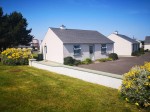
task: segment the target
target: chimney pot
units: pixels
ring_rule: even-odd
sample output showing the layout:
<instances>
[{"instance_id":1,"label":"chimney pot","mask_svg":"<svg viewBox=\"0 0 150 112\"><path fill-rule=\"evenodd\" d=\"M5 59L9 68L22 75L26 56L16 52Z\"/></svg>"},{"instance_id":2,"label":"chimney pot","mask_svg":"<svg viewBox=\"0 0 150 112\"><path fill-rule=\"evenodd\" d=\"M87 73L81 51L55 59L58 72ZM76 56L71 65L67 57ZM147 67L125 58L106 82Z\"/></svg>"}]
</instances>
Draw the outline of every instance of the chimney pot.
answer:
<instances>
[{"instance_id":1,"label":"chimney pot","mask_svg":"<svg viewBox=\"0 0 150 112\"><path fill-rule=\"evenodd\" d=\"M66 29L66 26L62 25L61 24L60 29Z\"/></svg>"},{"instance_id":2,"label":"chimney pot","mask_svg":"<svg viewBox=\"0 0 150 112\"><path fill-rule=\"evenodd\" d=\"M118 31L115 31L114 34L118 35Z\"/></svg>"}]
</instances>

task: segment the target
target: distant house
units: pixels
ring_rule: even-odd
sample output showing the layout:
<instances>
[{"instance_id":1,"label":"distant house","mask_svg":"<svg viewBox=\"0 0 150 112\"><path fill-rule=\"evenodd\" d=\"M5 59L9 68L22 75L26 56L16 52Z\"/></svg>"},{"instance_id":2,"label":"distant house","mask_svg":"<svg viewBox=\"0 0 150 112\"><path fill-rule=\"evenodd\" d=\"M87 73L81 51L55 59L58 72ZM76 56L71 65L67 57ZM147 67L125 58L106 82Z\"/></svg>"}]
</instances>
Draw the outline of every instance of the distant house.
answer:
<instances>
[{"instance_id":1,"label":"distant house","mask_svg":"<svg viewBox=\"0 0 150 112\"><path fill-rule=\"evenodd\" d=\"M62 63L64 62L64 58L70 56L74 58L74 59L83 60L87 58L91 58L92 60L96 60L96 59L108 57L108 54L113 52L113 43L115 43L100 33L96 31L88 30L70 29L65 29L67 28L63 25L59 28L49 28L47 33L41 44L41 46L43 54L44 59L60 63Z\"/></svg>"},{"instance_id":2,"label":"distant house","mask_svg":"<svg viewBox=\"0 0 150 112\"><path fill-rule=\"evenodd\" d=\"M147 49L150 50L150 36L146 36L145 38L144 45L144 49L147 50Z\"/></svg>"},{"instance_id":3,"label":"distant house","mask_svg":"<svg viewBox=\"0 0 150 112\"><path fill-rule=\"evenodd\" d=\"M37 39L32 39L31 46L34 50L39 50L39 40Z\"/></svg>"},{"instance_id":4,"label":"distant house","mask_svg":"<svg viewBox=\"0 0 150 112\"><path fill-rule=\"evenodd\" d=\"M136 39L137 42L139 42L139 48L144 48L144 41L142 40L138 40Z\"/></svg>"},{"instance_id":5,"label":"distant house","mask_svg":"<svg viewBox=\"0 0 150 112\"><path fill-rule=\"evenodd\" d=\"M141 44L134 39L132 39L124 35L118 34L117 30L116 32L115 32L108 36L108 38L115 42L114 45L114 53L117 53L118 55L127 56L131 56L132 52L140 50L139 49L139 44Z\"/></svg>"},{"instance_id":6,"label":"distant house","mask_svg":"<svg viewBox=\"0 0 150 112\"><path fill-rule=\"evenodd\" d=\"M19 46L15 46L15 48L18 48L25 49L23 48L32 49L31 46L27 45L29 46L23 45L17 45Z\"/></svg>"}]
</instances>

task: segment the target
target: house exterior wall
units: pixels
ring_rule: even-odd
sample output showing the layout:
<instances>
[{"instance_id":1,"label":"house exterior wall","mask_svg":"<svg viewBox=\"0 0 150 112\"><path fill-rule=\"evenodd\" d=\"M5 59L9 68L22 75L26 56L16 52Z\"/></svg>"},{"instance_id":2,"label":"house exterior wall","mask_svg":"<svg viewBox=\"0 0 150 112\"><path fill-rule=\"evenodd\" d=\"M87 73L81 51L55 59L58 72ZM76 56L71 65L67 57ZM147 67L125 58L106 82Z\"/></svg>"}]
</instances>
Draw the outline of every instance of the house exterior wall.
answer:
<instances>
[{"instance_id":1,"label":"house exterior wall","mask_svg":"<svg viewBox=\"0 0 150 112\"><path fill-rule=\"evenodd\" d=\"M41 48L43 55L44 60L55 61L53 62L63 63L63 44L62 42L57 36L51 29L48 29L48 31L45 36L45 37L41 44ZM47 47L47 53L45 53L45 46L44 48L45 44Z\"/></svg>"},{"instance_id":2,"label":"house exterior wall","mask_svg":"<svg viewBox=\"0 0 150 112\"><path fill-rule=\"evenodd\" d=\"M132 49L132 43L122 38L121 38L118 36L114 34L112 34L108 36L108 38L115 42L114 45L114 53L117 53L119 55L131 56L132 51L133 47Z\"/></svg>"},{"instance_id":3,"label":"house exterior wall","mask_svg":"<svg viewBox=\"0 0 150 112\"><path fill-rule=\"evenodd\" d=\"M63 50L64 54L64 58L68 56L70 56L74 58L75 59L83 61L84 59L89 58L90 58L89 47L90 45L94 45L94 60L102 58L106 58L109 56L106 54L111 53L113 53L113 44L107 44L107 50L106 48L107 53L105 54L101 54L101 44L64 44ZM80 45L81 49L81 55L76 55L78 56L74 55L74 50L73 49L74 45Z\"/></svg>"},{"instance_id":4,"label":"house exterior wall","mask_svg":"<svg viewBox=\"0 0 150 112\"><path fill-rule=\"evenodd\" d=\"M139 41L139 48L142 48L142 42L140 40L136 40L138 43Z\"/></svg>"},{"instance_id":5,"label":"house exterior wall","mask_svg":"<svg viewBox=\"0 0 150 112\"><path fill-rule=\"evenodd\" d=\"M146 44L145 46L144 44L144 50L148 50L146 49L150 50L150 44Z\"/></svg>"},{"instance_id":6,"label":"house exterior wall","mask_svg":"<svg viewBox=\"0 0 150 112\"><path fill-rule=\"evenodd\" d=\"M89 53L88 45L84 44L64 44L63 50L64 52L64 58L70 56L74 58L75 59L80 60L84 60L84 58L89 58L89 54L88 51ZM80 45L81 49L81 55L74 55L74 50L73 49L74 45Z\"/></svg>"},{"instance_id":7,"label":"house exterior wall","mask_svg":"<svg viewBox=\"0 0 150 112\"><path fill-rule=\"evenodd\" d=\"M140 46L140 42L139 44L135 43L133 44L132 45L132 52L138 51Z\"/></svg>"}]
</instances>

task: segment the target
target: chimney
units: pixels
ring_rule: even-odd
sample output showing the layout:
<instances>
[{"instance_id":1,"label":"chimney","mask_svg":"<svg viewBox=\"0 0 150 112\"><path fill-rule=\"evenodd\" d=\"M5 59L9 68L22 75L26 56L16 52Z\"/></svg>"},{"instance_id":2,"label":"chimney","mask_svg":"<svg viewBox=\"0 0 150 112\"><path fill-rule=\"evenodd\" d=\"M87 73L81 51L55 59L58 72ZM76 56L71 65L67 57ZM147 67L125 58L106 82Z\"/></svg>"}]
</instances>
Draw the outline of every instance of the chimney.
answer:
<instances>
[{"instance_id":1,"label":"chimney","mask_svg":"<svg viewBox=\"0 0 150 112\"><path fill-rule=\"evenodd\" d=\"M114 34L118 35L118 31L115 31Z\"/></svg>"},{"instance_id":2,"label":"chimney","mask_svg":"<svg viewBox=\"0 0 150 112\"><path fill-rule=\"evenodd\" d=\"M62 25L61 24L60 29L66 29L66 26Z\"/></svg>"}]
</instances>

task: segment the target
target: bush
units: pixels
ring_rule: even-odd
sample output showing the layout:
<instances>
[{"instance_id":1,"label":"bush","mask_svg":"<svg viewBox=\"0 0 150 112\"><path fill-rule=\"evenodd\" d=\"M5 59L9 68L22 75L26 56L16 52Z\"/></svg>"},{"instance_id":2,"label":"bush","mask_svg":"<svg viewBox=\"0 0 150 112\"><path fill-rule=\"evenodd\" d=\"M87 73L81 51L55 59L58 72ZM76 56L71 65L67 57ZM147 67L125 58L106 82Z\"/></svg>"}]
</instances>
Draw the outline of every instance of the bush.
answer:
<instances>
[{"instance_id":1,"label":"bush","mask_svg":"<svg viewBox=\"0 0 150 112\"><path fill-rule=\"evenodd\" d=\"M75 60L74 58L74 65L76 65L76 66L82 63L81 62L80 60Z\"/></svg>"},{"instance_id":2,"label":"bush","mask_svg":"<svg viewBox=\"0 0 150 112\"><path fill-rule=\"evenodd\" d=\"M100 59L96 60L100 62L112 61L112 58L102 58Z\"/></svg>"},{"instance_id":3,"label":"bush","mask_svg":"<svg viewBox=\"0 0 150 112\"><path fill-rule=\"evenodd\" d=\"M1 52L0 54L0 63L1 61Z\"/></svg>"},{"instance_id":4,"label":"bush","mask_svg":"<svg viewBox=\"0 0 150 112\"><path fill-rule=\"evenodd\" d=\"M76 61L70 56L66 57L64 59L64 65L69 65L73 66L74 65L74 61Z\"/></svg>"},{"instance_id":5,"label":"bush","mask_svg":"<svg viewBox=\"0 0 150 112\"><path fill-rule=\"evenodd\" d=\"M43 54L33 54L33 58L37 60L38 61L44 60L43 59Z\"/></svg>"},{"instance_id":6,"label":"bush","mask_svg":"<svg viewBox=\"0 0 150 112\"><path fill-rule=\"evenodd\" d=\"M141 54L146 54L144 52L144 48L139 48L140 55Z\"/></svg>"},{"instance_id":7,"label":"bush","mask_svg":"<svg viewBox=\"0 0 150 112\"><path fill-rule=\"evenodd\" d=\"M140 56L140 52L138 51L134 51L134 53L133 51L131 55L134 56Z\"/></svg>"},{"instance_id":8,"label":"bush","mask_svg":"<svg viewBox=\"0 0 150 112\"><path fill-rule=\"evenodd\" d=\"M150 50L147 49L143 52L148 52Z\"/></svg>"},{"instance_id":9,"label":"bush","mask_svg":"<svg viewBox=\"0 0 150 112\"><path fill-rule=\"evenodd\" d=\"M109 58L111 58L113 60L117 60L118 59L118 55L115 53L111 53L110 55L109 53Z\"/></svg>"},{"instance_id":10,"label":"bush","mask_svg":"<svg viewBox=\"0 0 150 112\"><path fill-rule=\"evenodd\" d=\"M145 63L144 66L136 66L131 69L128 73L124 74L122 84L120 91L121 96L127 101L133 103L138 106L141 107L146 107L150 109L150 61L149 63Z\"/></svg>"},{"instance_id":11,"label":"bush","mask_svg":"<svg viewBox=\"0 0 150 112\"><path fill-rule=\"evenodd\" d=\"M13 48L9 48L7 49L1 53L1 59L2 57L1 61L3 64L10 65L27 65L28 63L28 59L32 58L33 57L31 53L31 50L29 49L19 49Z\"/></svg>"},{"instance_id":12,"label":"bush","mask_svg":"<svg viewBox=\"0 0 150 112\"><path fill-rule=\"evenodd\" d=\"M143 48L139 48L139 51L135 51L131 53L133 54L130 55L135 56L139 56L143 54L145 54L144 51L144 49Z\"/></svg>"},{"instance_id":13,"label":"bush","mask_svg":"<svg viewBox=\"0 0 150 112\"><path fill-rule=\"evenodd\" d=\"M76 60L69 56L67 57L65 57L64 60L64 65L71 65L69 66L77 65L81 64L81 61L80 60Z\"/></svg>"},{"instance_id":14,"label":"bush","mask_svg":"<svg viewBox=\"0 0 150 112\"><path fill-rule=\"evenodd\" d=\"M37 60L38 58L38 54L34 53L32 54L33 56L33 58Z\"/></svg>"},{"instance_id":15,"label":"bush","mask_svg":"<svg viewBox=\"0 0 150 112\"><path fill-rule=\"evenodd\" d=\"M38 61L44 60L43 59L43 54L38 54Z\"/></svg>"},{"instance_id":16,"label":"bush","mask_svg":"<svg viewBox=\"0 0 150 112\"><path fill-rule=\"evenodd\" d=\"M85 60L80 63L85 64L91 64L92 62L93 61L89 58L86 58Z\"/></svg>"}]
</instances>

